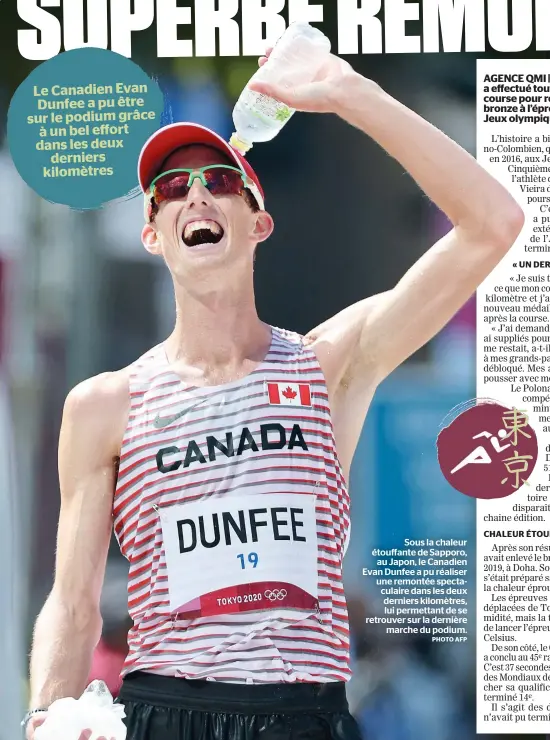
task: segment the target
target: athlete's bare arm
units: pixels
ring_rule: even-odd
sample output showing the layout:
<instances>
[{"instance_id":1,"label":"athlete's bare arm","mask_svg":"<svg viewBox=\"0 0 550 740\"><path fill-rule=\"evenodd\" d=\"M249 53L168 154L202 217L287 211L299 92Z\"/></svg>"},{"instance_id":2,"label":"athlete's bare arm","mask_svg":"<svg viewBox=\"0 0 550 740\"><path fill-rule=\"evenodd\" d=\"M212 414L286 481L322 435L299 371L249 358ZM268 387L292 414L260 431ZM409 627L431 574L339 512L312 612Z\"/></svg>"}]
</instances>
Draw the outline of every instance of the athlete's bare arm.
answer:
<instances>
[{"instance_id":1,"label":"athlete's bare arm","mask_svg":"<svg viewBox=\"0 0 550 740\"><path fill-rule=\"evenodd\" d=\"M102 622L99 609L100 597L112 527L112 504L117 462L128 413L128 383L125 372L99 375L82 383L69 393L64 409L59 448L59 466L61 505L58 532L55 577L53 588L36 622L31 659L31 708L46 708L55 700L64 697L78 697L86 687L93 651L101 635ZM44 717L38 714L29 724L28 736L32 737L34 729Z\"/></svg>"},{"instance_id":2,"label":"athlete's bare arm","mask_svg":"<svg viewBox=\"0 0 550 740\"><path fill-rule=\"evenodd\" d=\"M353 352L345 352L344 361L357 364L358 371L368 367L379 381L437 333L466 301L512 246L520 233L524 220L523 212L512 196L457 144L419 116L389 96L373 83L357 75L349 77L348 88L336 107L342 118L361 129L375 140L408 171L427 195L448 217L454 228L431 248L407 273L395 288L375 298L360 303L352 321L358 326L357 344ZM335 323L348 323L351 314L345 312L335 319Z\"/></svg>"},{"instance_id":3,"label":"athlete's bare arm","mask_svg":"<svg viewBox=\"0 0 550 740\"><path fill-rule=\"evenodd\" d=\"M405 168L427 195L448 217L454 228L423 256L393 289L352 306L311 332L308 339L315 350L326 375L333 406L340 455L349 461L376 385L397 366L434 336L452 317L505 255L518 237L524 222L523 212L512 196L457 144L419 116L384 92L378 85L356 73L346 62L331 54L328 64L316 82L291 89L260 83L254 89L270 94L297 109L312 112L333 112L371 137ZM365 233L365 249L369 240Z\"/></svg>"}]
</instances>

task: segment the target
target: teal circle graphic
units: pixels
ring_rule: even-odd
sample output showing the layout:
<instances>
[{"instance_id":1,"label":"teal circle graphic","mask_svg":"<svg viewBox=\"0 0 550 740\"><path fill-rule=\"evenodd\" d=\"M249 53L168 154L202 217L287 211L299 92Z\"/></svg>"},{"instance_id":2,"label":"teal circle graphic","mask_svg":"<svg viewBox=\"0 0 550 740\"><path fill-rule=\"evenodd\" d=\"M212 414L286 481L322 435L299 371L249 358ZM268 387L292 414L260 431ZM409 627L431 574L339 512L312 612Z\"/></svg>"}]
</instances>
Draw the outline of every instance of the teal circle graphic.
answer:
<instances>
[{"instance_id":1,"label":"teal circle graphic","mask_svg":"<svg viewBox=\"0 0 550 740\"><path fill-rule=\"evenodd\" d=\"M150 135L160 127L164 106L163 95L158 85L134 62L112 51L96 48L82 48L62 53L39 65L18 88L10 103L7 126L8 141L13 161L20 175L33 190L46 200L81 210L99 208L109 201L134 195L138 192L137 162L141 148Z\"/></svg>"}]
</instances>

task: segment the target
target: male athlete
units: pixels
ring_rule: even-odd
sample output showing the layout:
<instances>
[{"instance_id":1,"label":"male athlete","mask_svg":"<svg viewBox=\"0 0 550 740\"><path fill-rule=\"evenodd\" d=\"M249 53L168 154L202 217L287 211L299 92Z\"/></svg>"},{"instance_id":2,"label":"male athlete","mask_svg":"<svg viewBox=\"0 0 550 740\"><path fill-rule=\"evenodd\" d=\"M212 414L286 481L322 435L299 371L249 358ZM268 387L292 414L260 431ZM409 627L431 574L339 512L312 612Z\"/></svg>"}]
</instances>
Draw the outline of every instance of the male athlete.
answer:
<instances>
[{"instance_id":1,"label":"male athlete","mask_svg":"<svg viewBox=\"0 0 550 740\"><path fill-rule=\"evenodd\" d=\"M264 324L257 315L253 289L254 252L274 229L256 174L233 149L213 133L188 123L162 128L143 146L138 173L146 198L145 248L165 261L173 279L177 306L174 333L127 368L88 379L69 393L64 411L59 454L61 505L55 583L36 624L31 662L31 711L26 730L30 739L53 700L82 693L101 630L99 602L112 526L129 565L129 611L133 620L120 700L126 707L129 740L268 740L272 739L357 740L360 733L346 706L345 683L350 678L348 621L342 583L342 562L349 535L348 473L369 404L379 382L442 328L506 254L520 233L524 215L512 196L456 144L334 55L317 81L291 90L257 84L256 89L305 112L333 112L374 139L411 174L423 191L447 214L454 228L419 260L394 289L349 307L303 337Z\"/></svg>"}]
</instances>

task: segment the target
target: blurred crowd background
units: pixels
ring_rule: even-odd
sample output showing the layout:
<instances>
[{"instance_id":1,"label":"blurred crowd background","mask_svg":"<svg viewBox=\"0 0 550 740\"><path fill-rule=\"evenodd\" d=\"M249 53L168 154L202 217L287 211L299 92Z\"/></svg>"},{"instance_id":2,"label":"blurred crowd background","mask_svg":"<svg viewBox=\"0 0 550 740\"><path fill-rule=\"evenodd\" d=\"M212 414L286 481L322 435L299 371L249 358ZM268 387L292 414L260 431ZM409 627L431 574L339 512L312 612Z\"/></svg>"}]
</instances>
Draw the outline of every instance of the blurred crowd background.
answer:
<instances>
[{"instance_id":1,"label":"blurred crowd background","mask_svg":"<svg viewBox=\"0 0 550 740\"><path fill-rule=\"evenodd\" d=\"M140 199L114 204L100 211L80 213L40 200L15 172L4 137L7 106L17 86L34 66L16 53L16 29L23 27L13 3L0 7L0 41L10 63L0 71L0 203L3 207L0 222L0 666L0 740L14 740L26 700L28 655L33 623L52 585L58 510L57 444L63 401L69 389L87 376L124 367L170 333L174 316L173 290L167 269L141 247L142 212ZM351 479L353 534L345 565L355 673L349 687L350 704L368 740L468 740L475 736L474 629L475 503L449 487L438 468L435 441L441 423L454 406L475 396L475 305L472 299L428 346L395 372L377 391L355 458ZM297 114L274 142L254 147L249 156L263 183L276 226L274 236L260 248L255 270L259 315L269 323L303 333L351 303L392 287L410 266L450 226L397 164L370 140L335 117ZM425 636L419 639L389 638L384 629L365 624L366 616L383 613L379 591L361 570L373 567L372 547L401 547L405 538L469 539L469 638L466 644L442 645ZM352 65L475 153L475 57L465 54L350 57ZM240 91L256 68L256 59L155 59L155 34L136 34L134 60L158 80L166 95L165 122L188 119L209 126L227 138L232 132L231 111ZM127 642L126 567L113 543L103 594L104 635L94 657L93 676L105 679L115 694ZM328 19L322 29L335 39L335 28Z\"/></svg>"}]
</instances>

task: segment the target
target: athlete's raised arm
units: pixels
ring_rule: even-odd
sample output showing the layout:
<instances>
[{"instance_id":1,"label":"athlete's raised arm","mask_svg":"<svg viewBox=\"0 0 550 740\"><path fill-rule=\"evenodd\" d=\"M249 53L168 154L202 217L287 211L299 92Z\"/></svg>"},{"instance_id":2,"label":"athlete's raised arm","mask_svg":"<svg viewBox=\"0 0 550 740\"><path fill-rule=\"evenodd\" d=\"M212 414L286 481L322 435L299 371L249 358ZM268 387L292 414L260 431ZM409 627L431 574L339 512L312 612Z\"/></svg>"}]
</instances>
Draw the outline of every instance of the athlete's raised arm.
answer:
<instances>
[{"instance_id":1,"label":"athlete's raised arm","mask_svg":"<svg viewBox=\"0 0 550 740\"><path fill-rule=\"evenodd\" d=\"M359 75L343 60L331 54L330 61L316 82L290 90L261 83L255 84L255 89L280 99L291 107L307 112L332 112L369 135L405 168L431 200L448 216L454 228L419 260L392 290L351 307L312 332L311 337L319 344L329 345L330 353L320 349L320 353L328 356L328 366L338 365L337 375L341 376L353 367L353 374L369 378L368 383L377 383L438 332L467 300L513 245L523 226L523 212L512 196L465 151L440 131L386 93L374 82ZM368 233L364 246L368 249Z\"/></svg>"},{"instance_id":2,"label":"athlete's raised arm","mask_svg":"<svg viewBox=\"0 0 550 740\"><path fill-rule=\"evenodd\" d=\"M78 697L86 687L93 651L100 638L102 625L99 606L112 525L112 504L116 473L116 462L127 417L128 385L123 373L101 375L84 382L71 391L66 400L59 443L59 467L61 499L54 586L36 622L31 659L31 710L48 707L53 701L63 697ZM27 736L32 737L35 728L46 716L37 713L28 723Z\"/></svg>"}]
</instances>

